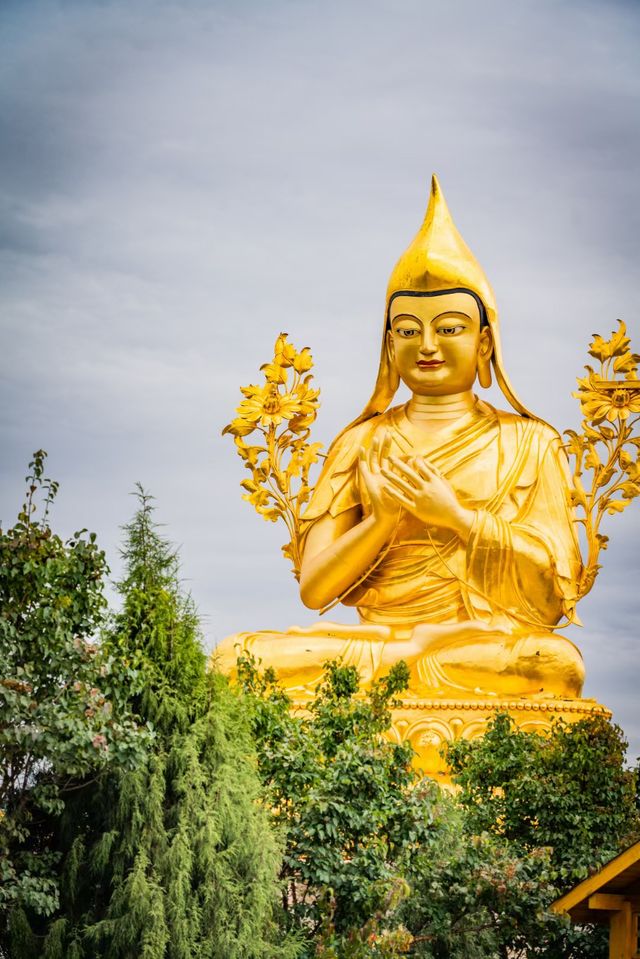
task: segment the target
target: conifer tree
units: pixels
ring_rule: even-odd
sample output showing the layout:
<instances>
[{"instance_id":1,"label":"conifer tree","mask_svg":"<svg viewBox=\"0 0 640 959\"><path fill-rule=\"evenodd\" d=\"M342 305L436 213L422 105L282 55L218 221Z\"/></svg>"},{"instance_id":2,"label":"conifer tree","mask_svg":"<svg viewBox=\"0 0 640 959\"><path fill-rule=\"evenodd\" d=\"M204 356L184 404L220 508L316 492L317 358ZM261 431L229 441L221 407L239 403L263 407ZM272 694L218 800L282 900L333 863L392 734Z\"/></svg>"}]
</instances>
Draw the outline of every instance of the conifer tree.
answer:
<instances>
[{"instance_id":1,"label":"conifer tree","mask_svg":"<svg viewBox=\"0 0 640 959\"><path fill-rule=\"evenodd\" d=\"M60 842L65 852L61 912L47 930L42 956L49 959L204 959L264 959L289 955L286 945L272 946L276 935L272 912L278 896L279 851L259 797L259 786L246 706L221 677L207 674L196 610L180 586L178 557L154 523L152 499L138 486L138 511L125 529L124 576L118 586L123 604L103 640L106 646L129 658L143 679L141 692L134 692L131 706L141 722L150 723L156 737L145 763L135 771L118 771L80 789L66 807Z\"/></svg>"}]
</instances>

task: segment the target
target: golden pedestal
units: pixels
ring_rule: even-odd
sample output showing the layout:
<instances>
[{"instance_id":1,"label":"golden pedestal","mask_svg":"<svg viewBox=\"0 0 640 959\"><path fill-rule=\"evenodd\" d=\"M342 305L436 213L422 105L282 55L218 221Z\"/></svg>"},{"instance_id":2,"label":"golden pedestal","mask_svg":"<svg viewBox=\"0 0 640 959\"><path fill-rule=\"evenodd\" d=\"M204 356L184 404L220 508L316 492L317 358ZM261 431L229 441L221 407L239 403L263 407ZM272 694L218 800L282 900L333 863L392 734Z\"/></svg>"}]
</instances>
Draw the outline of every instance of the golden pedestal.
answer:
<instances>
[{"instance_id":1,"label":"golden pedestal","mask_svg":"<svg viewBox=\"0 0 640 959\"><path fill-rule=\"evenodd\" d=\"M549 731L554 720L560 718L567 722L574 722L595 714L610 717L612 712L592 699L566 700L562 699L544 700L519 699L511 697L484 698L432 699L404 701L401 707L393 710L393 723L389 736L399 742L410 741L416 753L415 766L425 774L442 783L448 783L449 779L440 750L445 743L463 739L471 740L483 735L490 719L498 712L508 712L518 727L525 731L543 734Z\"/></svg>"}]
</instances>

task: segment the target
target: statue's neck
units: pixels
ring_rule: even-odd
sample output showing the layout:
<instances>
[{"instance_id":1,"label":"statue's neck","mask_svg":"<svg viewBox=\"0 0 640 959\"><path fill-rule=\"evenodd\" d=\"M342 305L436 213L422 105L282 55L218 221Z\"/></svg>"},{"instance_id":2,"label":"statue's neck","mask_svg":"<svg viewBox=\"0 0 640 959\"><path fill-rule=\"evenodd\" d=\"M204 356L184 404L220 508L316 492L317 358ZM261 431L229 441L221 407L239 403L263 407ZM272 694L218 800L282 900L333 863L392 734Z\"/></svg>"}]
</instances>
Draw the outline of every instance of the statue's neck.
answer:
<instances>
[{"instance_id":1,"label":"statue's neck","mask_svg":"<svg viewBox=\"0 0 640 959\"><path fill-rule=\"evenodd\" d=\"M472 391L469 390L458 394L438 396L426 396L413 394L406 408L406 415L411 423L426 423L432 421L455 420L474 409L476 399Z\"/></svg>"}]
</instances>

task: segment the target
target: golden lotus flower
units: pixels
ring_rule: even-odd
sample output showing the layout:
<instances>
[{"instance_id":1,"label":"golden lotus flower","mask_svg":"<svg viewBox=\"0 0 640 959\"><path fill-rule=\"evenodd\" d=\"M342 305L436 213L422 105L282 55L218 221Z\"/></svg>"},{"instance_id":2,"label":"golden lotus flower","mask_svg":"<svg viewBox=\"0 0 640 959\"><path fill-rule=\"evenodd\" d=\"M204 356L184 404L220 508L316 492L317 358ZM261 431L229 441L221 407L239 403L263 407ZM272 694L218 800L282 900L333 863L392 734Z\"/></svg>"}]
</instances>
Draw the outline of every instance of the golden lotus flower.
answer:
<instances>
[{"instance_id":1,"label":"golden lotus flower","mask_svg":"<svg viewBox=\"0 0 640 959\"><path fill-rule=\"evenodd\" d=\"M591 368L587 367L589 375L585 378L578 379L579 391L573 395L580 400L582 412L586 420L596 424L600 423L606 419L612 423L618 420L626 420L630 414L640 413L640 390L622 380L614 384L604 380L596 375Z\"/></svg>"},{"instance_id":2,"label":"golden lotus flower","mask_svg":"<svg viewBox=\"0 0 640 959\"><path fill-rule=\"evenodd\" d=\"M256 424L260 422L262 426L267 427L280 424L283 419L290 419L302 412L299 396L289 393L280 393L277 383L268 382L262 387L249 387L241 389L246 398L240 403L237 411L241 420Z\"/></svg>"}]
</instances>

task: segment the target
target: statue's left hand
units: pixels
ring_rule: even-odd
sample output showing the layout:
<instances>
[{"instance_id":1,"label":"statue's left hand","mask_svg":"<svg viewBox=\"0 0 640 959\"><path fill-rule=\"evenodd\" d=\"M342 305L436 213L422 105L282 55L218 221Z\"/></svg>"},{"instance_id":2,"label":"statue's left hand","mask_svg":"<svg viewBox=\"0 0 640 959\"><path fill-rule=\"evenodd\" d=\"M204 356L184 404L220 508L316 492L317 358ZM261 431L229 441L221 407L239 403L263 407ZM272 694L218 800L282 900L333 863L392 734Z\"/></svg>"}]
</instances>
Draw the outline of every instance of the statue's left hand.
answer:
<instances>
[{"instance_id":1,"label":"statue's left hand","mask_svg":"<svg viewBox=\"0 0 640 959\"><path fill-rule=\"evenodd\" d=\"M475 515L474 511L465 508L460 502L452 485L440 472L436 467L423 457L415 457L411 463L404 462L393 455L388 459L393 469L386 466L382 468L382 473L389 482L388 495L392 497L409 512L428 526L435 526L448 528L455 531L466 543Z\"/></svg>"}]
</instances>

